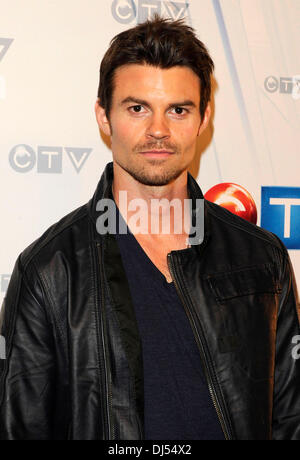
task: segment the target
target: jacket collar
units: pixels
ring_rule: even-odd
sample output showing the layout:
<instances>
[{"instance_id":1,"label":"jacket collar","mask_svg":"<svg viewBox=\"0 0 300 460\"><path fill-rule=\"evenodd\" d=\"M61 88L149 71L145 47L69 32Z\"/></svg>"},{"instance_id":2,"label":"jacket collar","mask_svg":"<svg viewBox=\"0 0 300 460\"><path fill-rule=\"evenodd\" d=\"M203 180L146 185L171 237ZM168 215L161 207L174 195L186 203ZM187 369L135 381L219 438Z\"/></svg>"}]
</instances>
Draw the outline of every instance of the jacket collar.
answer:
<instances>
[{"instance_id":1,"label":"jacket collar","mask_svg":"<svg viewBox=\"0 0 300 460\"><path fill-rule=\"evenodd\" d=\"M112 191L113 173L113 162L109 162L106 166L101 177L94 194L92 198L88 203L88 212L90 217L94 223L94 227L96 230L96 221L99 213L96 209L97 202L102 199L108 198L113 199ZM195 179L188 172L188 180L187 184L189 197L192 199L192 217L194 222L196 212L196 207L197 199L204 199L201 189ZM206 204L204 200L204 239L199 245L195 245L197 249L202 251L208 240L210 232L209 229L209 217Z\"/></svg>"}]
</instances>

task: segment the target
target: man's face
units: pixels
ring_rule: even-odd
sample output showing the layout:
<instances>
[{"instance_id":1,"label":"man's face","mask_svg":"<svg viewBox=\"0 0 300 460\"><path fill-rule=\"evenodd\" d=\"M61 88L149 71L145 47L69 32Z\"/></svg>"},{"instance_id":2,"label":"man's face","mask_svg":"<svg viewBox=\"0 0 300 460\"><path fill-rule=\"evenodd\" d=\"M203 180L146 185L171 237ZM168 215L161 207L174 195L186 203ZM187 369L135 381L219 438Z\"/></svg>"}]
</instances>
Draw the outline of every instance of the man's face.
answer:
<instances>
[{"instance_id":1,"label":"man's face","mask_svg":"<svg viewBox=\"0 0 300 460\"><path fill-rule=\"evenodd\" d=\"M147 65L131 64L117 68L114 79L114 89L109 122L103 109L96 102L96 115L100 128L111 137L113 160L136 180L146 185L165 185L176 179L182 172L186 170L194 157L197 137L205 128L209 122L210 107L208 107L204 118L201 124L199 107L200 103L200 84L198 76L188 67L173 67L169 69L163 69Z\"/></svg>"}]
</instances>

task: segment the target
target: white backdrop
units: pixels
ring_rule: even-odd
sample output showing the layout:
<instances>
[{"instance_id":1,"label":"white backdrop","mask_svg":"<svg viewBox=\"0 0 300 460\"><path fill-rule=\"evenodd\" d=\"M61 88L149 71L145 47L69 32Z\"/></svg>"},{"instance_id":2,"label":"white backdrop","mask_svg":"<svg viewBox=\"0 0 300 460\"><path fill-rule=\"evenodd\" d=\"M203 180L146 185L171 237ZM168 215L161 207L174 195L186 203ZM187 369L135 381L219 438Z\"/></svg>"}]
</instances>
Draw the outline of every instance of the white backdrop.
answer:
<instances>
[{"instance_id":1,"label":"white backdrop","mask_svg":"<svg viewBox=\"0 0 300 460\"><path fill-rule=\"evenodd\" d=\"M216 64L215 111L213 123L199 145L197 157L191 169L204 193L215 184L222 182L234 182L243 186L253 195L257 205L260 225L261 186L297 187L293 190L299 198L299 120L300 102L295 77L300 74L299 50L300 26L300 0L190 0L186 1L138 0L0 0L0 108L1 152L0 158L1 188L0 303L3 298L14 263L20 252L52 224L64 215L89 200L107 162L111 160L111 153L99 136L94 114L94 105L97 95L99 64L111 38L117 33L134 25L156 11L174 18L185 16L187 22L195 28L199 37L207 46ZM300 258L295 227L291 227L296 246L290 252L297 278L300 279ZM291 213L294 219L299 207Z\"/></svg>"}]
</instances>

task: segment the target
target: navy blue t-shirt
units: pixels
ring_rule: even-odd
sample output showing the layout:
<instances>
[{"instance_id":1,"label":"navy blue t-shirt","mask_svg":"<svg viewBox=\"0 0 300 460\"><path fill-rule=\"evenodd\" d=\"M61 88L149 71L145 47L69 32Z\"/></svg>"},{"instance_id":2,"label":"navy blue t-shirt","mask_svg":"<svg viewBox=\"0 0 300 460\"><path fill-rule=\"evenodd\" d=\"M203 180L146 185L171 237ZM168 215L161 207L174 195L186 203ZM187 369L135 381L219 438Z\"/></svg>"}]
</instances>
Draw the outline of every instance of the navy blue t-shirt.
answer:
<instances>
[{"instance_id":1,"label":"navy blue t-shirt","mask_svg":"<svg viewBox=\"0 0 300 460\"><path fill-rule=\"evenodd\" d=\"M142 343L144 372L144 407L145 439L160 440L220 440L224 438L218 418L211 399L203 372L198 348L187 316L173 283L168 283L163 275L152 262L129 229L127 234L120 234L116 235L133 302Z\"/></svg>"}]
</instances>

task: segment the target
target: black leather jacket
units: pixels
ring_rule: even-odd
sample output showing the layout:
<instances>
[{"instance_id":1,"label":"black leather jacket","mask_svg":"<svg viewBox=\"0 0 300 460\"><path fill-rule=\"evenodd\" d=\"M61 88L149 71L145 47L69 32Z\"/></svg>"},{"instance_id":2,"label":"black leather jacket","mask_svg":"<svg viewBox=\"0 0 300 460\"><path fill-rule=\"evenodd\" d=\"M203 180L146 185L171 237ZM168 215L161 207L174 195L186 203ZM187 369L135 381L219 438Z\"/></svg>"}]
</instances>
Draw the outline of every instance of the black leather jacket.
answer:
<instances>
[{"instance_id":1,"label":"black leather jacket","mask_svg":"<svg viewBox=\"0 0 300 460\"><path fill-rule=\"evenodd\" d=\"M112 163L108 163L92 200L52 226L19 256L14 269L2 310L1 333L6 339L7 360L0 360L0 439L143 439L143 371L141 343L129 289L115 237L109 234L102 236L96 232L96 204L99 199L110 196L113 174ZM295 346L300 330L287 251L276 236L237 217L219 206L205 201L205 237L203 243L185 250L173 251L169 256L169 266L175 284L191 324L203 363L211 396L226 438L231 439L300 439L300 373ZM188 186L190 197L201 198L202 194L196 182L189 175Z\"/></svg>"}]
</instances>

